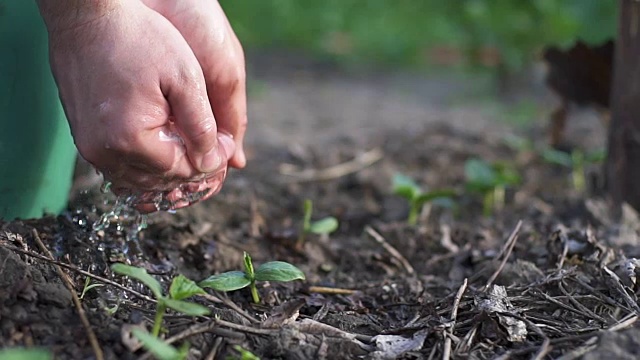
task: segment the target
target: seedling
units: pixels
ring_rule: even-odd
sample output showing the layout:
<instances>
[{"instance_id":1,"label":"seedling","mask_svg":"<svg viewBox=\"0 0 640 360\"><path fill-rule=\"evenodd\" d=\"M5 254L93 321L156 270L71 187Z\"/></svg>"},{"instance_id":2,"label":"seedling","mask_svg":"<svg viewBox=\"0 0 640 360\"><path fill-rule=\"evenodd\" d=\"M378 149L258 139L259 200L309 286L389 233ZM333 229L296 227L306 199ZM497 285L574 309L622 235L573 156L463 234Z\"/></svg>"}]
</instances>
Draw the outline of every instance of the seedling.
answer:
<instances>
[{"instance_id":1,"label":"seedling","mask_svg":"<svg viewBox=\"0 0 640 360\"><path fill-rule=\"evenodd\" d=\"M84 286L81 294L79 298L82 299L83 299L87 292L92 289L95 288L104 286L104 284L100 284L96 283L97 284L91 284L91 278L86 276Z\"/></svg>"},{"instance_id":2,"label":"seedling","mask_svg":"<svg viewBox=\"0 0 640 360\"><path fill-rule=\"evenodd\" d=\"M120 263L116 263L110 268L116 273L134 278L144 284L150 289L157 301L157 305L152 334L154 337L158 337L165 312L169 308L181 313L192 316L200 316L209 314L210 310L206 307L201 305L185 301L183 300L192 296L200 294L205 294L205 291L194 282L181 275L175 277L171 283L168 296L163 295L161 285L157 280L147 273L146 269L131 266Z\"/></svg>"},{"instance_id":3,"label":"seedling","mask_svg":"<svg viewBox=\"0 0 640 360\"><path fill-rule=\"evenodd\" d=\"M306 235L311 233L319 235L327 235L337 230L339 224L337 219L333 217L326 217L322 219L315 221L311 221L312 213L313 209L313 205L311 200L308 199L304 201L304 214L302 230L298 239L297 247L301 247Z\"/></svg>"},{"instance_id":4,"label":"seedling","mask_svg":"<svg viewBox=\"0 0 640 360\"><path fill-rule=\"evenodd\" d=\"M297 280L305 280L305 276L303 272L296 267L288 263L280 261L274 261L265 263L261 265L254 271L253 263L249 254L244 251L244 263L245 271L233 271L211 276L199 283L199 286L225 292L238 290L249 286L254 303L260 303L260 298L255 283L258 281L266 281L287 282Z\"/></svg>"},{"instance_id":5,"label":"seedling","mask_svg":"<svg viewBox=\"0 0 640 360\"><path fill-rule=\"evenodd\" d=\"M45 349L33 348L19 348L9 348L0 350L0 359L5 360L49 360L53 359L53 355Z\"/></svg>"},{"instance_id":6,"label":"seedling","mask_svg":"<svg viewBox=\"0 0 640 360\"><path fill-rule=\"evenodd\" d=\"M437 190L425 192L421 188L414 180L409 177L402 174L396 174L393 178L393 193L406 199L409 203L409 212L407 222L409 225L413 225L417 224L419 215L426 203L440 200L452 202L451 200L456 194L454 190L446 189Z\"/></svg>"},{"instance_id":7,"label":"seedling","mask_svg":"<svg viewBox=\"0 0 640 360\"><path fill-rule=\"evenodd\" d=\"M232 355L227 357L227 360L260 360L260 358L248 350L244 349L242 346L238 345L234 345L233 347L235 351L239 352L239 356Z\"/></svg>"},{"instance_id":8,"label":"seedling","mask_svg":"<svg viewBox=\"0 0 640 360\"><path fill-rule=\"evenodd\" d=\"M521 180L520 177L515 170L507 164L501 163L496 163L492 164L480 159L469 159L465 164L466 187L468 191L481 194L483 197L483 215L490 216L495 208L503 208L505 200L505 192L507 187L519 184Z\"/></svg>"},{"instance_id":9,"label":"seedling","mask_svg":"<svg viewBox=\"0 0 640 360\"><path fill-rule=\"evenodd\" d=\"M504 139L504 144L513 150L520 153L527 152L533 152L535 149L534 143L529 139L518 136L511 134L507 134Z\"/></svg>"},{"instance_id":10,"label":"seedling","mask_svg":"<svg viewBox=\"0 0 640 360\"><path fill-rule=\"evenodd\" d=\"M585 169L587 165L602 162L606 156L606 152L603 150L597 150L586 154L578 149L574 150L571 154L553 149L546 149L542 151L541 155L544 160L549 163L559 165L571 169L573 175L571 175L573 186L577 191L582 192L586 189L586 184Z\"/></svg>"},{"instance_id":11,"label":"seedling","mask_svg":"<svg viewBox=\"0 0 640 360\"><path fill-rule=\"evenodd\" d=\"M186 359L189 349L189 344L185 343L178 349L141 329L133 329L132 334L141 342L144 347L160 360L181 360Z\"/></svg>"},{"instance_id":12,"label":"seedling","mask_svg":"<svg viewBox=\"0 0 640 360\"><path fill-rule=\"evenodd\" d=\"M107 315L112 316L116 313L119 308L120 304L120 299L118 299L118 302L111 307L104 307L103 309L106 313Z\"/></svg>"}]
</instances>

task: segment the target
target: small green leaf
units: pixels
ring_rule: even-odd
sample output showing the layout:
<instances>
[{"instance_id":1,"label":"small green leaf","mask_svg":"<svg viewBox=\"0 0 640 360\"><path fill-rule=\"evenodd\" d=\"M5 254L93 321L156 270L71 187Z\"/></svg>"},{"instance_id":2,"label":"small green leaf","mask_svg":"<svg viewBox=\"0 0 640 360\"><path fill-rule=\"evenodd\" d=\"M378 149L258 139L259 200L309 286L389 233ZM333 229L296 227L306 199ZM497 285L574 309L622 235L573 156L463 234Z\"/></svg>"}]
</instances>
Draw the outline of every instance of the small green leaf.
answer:
<instances>
[{"instance_id":1,"label":"small green leaf","mask_svg":"<svg viewBox=\"0 0 640 360\"><path fill-rule=\"evenodd\" d=\"M567 167L573 167L573 161L571 155L565 152L553 149L546 149L542 151L542 156L545 161L549 163Z\"/></svg>"},{"instance_id":2,"label":"small green leaf","mask_svg":"<svg viewBox=\"0 0 640 360\"><path fill-rule=\"evenodd\" d=\"M168 298L163 299L166 306L174 310L189 316L197 316L207 315L211 312L208 308L199 304L189 302L181 300L176 300Z\"/></svg>"},{"instance_id":3,"label":"small green leaf","mask_svg":"<svg viewBox=\"0 0 640 360\"><path fill-rule=\"evenodd\" d=\"M315 234L329 234L337 230L339 224L337 219L333 217L328 217L312 223L310 227L309 231Z\"/></svg>"},{"instance_id":4,"label":"small green leaf","mask_svg":"<svg viewBox=\"0 0 640 360\"><path fill-rule=\"evenodd\" d=\"M132 330L132 334L143 344L144 348L151 352L156 357L161 360L179 360L183 359L180 353L177 349L145 331L136 328Z\"/></svg>"},{"instance_id":5,"label":"small green leaf","mask_svg":"<svg viewBox=\"0 0 640 360\"><path fill-rule=\"evenodd\" d=\"M84 297L88 291L94 288L96 288L104 286L104 284L98 284L100 283L92 284L91 283L91 278L86 276L84 286L81 294L79 298L82 299L84 299Z\"/></svg>"},{"instance_id":6,"label":"small green leaf","mask_svg":"<svg viewBox=\"0 0 640 360\"><path fill-rule=\"evenodd\" d=\"M89 290L96 288L106 286L103 284L92 284L90 285L89 285L84 288L83 289L82 293L80 297L81 299L84 298L84 297Z\"/></svg>"},{"instance_id":7,"label":"small green leaf","mask_svg":"<svg viewBox=\"0 0 640 360\"><path fill-rule=\"evenodd\" d=\"M119 274L131 277L141 282L150 288L156 299L160 299L162 296L162 289L160 284L158 280L149 275L145 269L127 265L120 263L116 263L111 266L112 271Z\"/></svg>"},{"instance_id":8,"label":"small green leaf","mask_svg":"<svg viewBox=\"0 0 640 360\"><path fill-rule=\"evenodd\" d=\"M305 276L303 272L295 266L285 262L278 261L263 263L257 270L255 275L256 281L273 281L286 282L296 280L304 280Z\"/></svg>"},{"instance_id":9,"label":"small green leaf","mask_svg":"<svg viewBox=\"0 0 640 360\"><path fill-rule=\"evenodd\" d=\"M409 201L413 201L421 192L420 188L413 179L405 175L397 173L393 177L392 182L393 192L397 195L403 197Z\"/></svg>"},{"instance_id":10,"label":"small green leaf","mask_svg":"<svg viewBox=\"0 0 640 360\"><path fill-rule=\"evenodd\" d=\"M244 257L245 275L250 281L254 279L255 277L255 273L251 257L250 256L247 252L244 252Z\"/></svg>"},{"instance_id":11,"label":"small green leaf","mask_svg":"<svg viewBox=\"0 0 640 360\"><path fill-rule=\"evenodd\" d=\"M242 346L238 345L234 345L234 349L240 353L240 357L239 360L260 360L260 358L251 352L243 348ZM232 359L239 359L237 358L228 357L227 360Z\"/></svg>"},{"instance_id":12,"label":"small green leaf","mask_svg":"<svg viewBox=\"0 0 640 360\"><path fill-rule=\"evenodd\" d=\"M604 161L606 159L607 155L607 150L603 148L590 152L585 155L585 161L589 163L600 163Z\"/></svg>"},{"instance_id":13,"label":"small green leaf","mask_svg":"<svg viewBox=\"0 0 640 360\"><path fill-rule=\"evenodd\" d=\"M509 134L504 139L504 143L513 150L520 151L531 151L534 147L533 142L529 139L515 135Z\"/></svg>"},{"instance_id":14,"label":"small green leaf","mask_svg":"<svg viewBox=\"0 0 640 360\"><path fill-rule=\"evenodd\" d=\"M495 163L494 166L494 170L496 173L496 181L495 186L507 186L516 185L520 183L521 179L518 173L513 167L508 164L502 163Z\"/></svg>"},{"instance_id":15,"label":"small green leaf","mask_svg":"<svg viewBox=\"0 0 640 360\"><path fill-rule=\"evenodd\" d=\"M199 283L199 286L206 288L211 288L215 290L227 292L236 290L241 289L249 285L251 282L246 276L244 272L240 271L232 271L220 274L211 276Z\"/></svg>"},{"instance_id":16,"label":"small green leaf","mask_svg":"<svg viewBox=\"0 0 640 360\"><path fill-rule=\"evenodd\" d=\"M53 359L53 355L44 349L32 348L7 348L9 349L0 350L0 359L5 360L48 360Z\"/></svg>"},{"instance_id":17,"label":"small green leaf","mask_svg":"<svg viewBox=\"0 0 640 360\"><path fill-rule=\"evenodd\" d=\"M190 297L196 295L203 294L207 293L193 281L180 274L174 278L170 287L169 292L171 298L177 300L182 300Z\"/></svg>"},{"instance_id":18,"label":"small green leaf","mask_svg":"<svg viewBox=\"0 0 640 360\"><path fill-rule=\"evenodd\" d=\"M422 205L428 202L433 201L437 199L450 199L456 196L455 190L449 189L442 189L440 190L436 190L426 193L422 194L415 199L415 203L418 205Z\"/></svg>"},{"instance_id":19,"label":"small green leaf","mask_svg":"<svg viewBox=\"0 0 640 360\"><path fill-rule=\"evenodd\" d=\"M484 161L479 159L470 159L466 161L464 169L468 188L472 190L484 192L494 187L496 182L496 173L491 165Z\"/></svg>"},{"instance_id":20,"label":"small green leaf","mask_svg":"<svg viewBox=\"0 0 640 360\"><path fill-rule=\"evenodd\" d=\"M187 342L186 342L182 344L178 350L179 355L179 359L187 359L187 357L189 353L190 344Z\"/></svg>"}]
</instances>

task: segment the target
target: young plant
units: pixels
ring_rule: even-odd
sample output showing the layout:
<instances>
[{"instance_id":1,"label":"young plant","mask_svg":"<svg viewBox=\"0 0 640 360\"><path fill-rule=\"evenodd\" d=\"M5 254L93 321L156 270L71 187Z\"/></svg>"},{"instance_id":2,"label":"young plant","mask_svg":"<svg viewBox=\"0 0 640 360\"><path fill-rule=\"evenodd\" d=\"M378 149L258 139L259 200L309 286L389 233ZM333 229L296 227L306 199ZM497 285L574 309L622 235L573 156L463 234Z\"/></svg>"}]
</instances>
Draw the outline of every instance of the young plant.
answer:
<instances>
[{"instance_id":1,"label":"young plant","mask_svg":"<svg viewBox=\"0 0 640 360\"><path fill-rule=\"evenodd\" d=\"M543 150L541 154L542 158L548 163L559 165L571 169L572 174L571 175L573 187L578 191L582 192L586 190L586 184L585 169L588 165L602 162L606 156L606 152L603 150L597 150L589 153L585 153L577 149L570 154L566 152L548 148Z\"/></svg>"},{"instance_id":2,"label":"young plant","mask_svg":"<svg viewBox=\"0 0 640 360\"><path fill-rule=\"evenodd\" d=\"M49 360L53 359L53 355L48 351L44 349L36 348L9 348L0 350L0 359L5 360Z\"/></svg>"},{"instance_id":3,"label":"young plant","mask_svg":"<svg viewBox=\"0 0 640 360\"><path fill-rule=\"evenodd\" d=\"M490 216L495 208L503 208L505 200L505 192L507 187L519 184L521 180L515 169L507 164L501 163L496 163L492 164L480 159L469 159L465 164L466 189L471 192L477 193L483 195L483 215Z\"/></svg>"},{"instance_id":4,"label":"young plant","mask_svg":"<svg viewBox=\"0 0 640 360\"><path fill-rule=\"evenodd\" d=\"M414 180L409 177L402 174L395 174L393 178L393 193L406 199L409 204L409 212L407 220L409 225L416 225L419 216L422 209L426 203L439 200L442 200L451 202L452 198L456 195L455 190L445 189L424 192Z\"/></svg>"},{"instance_id":5,"label":"young plant","mask_svg":"<svg viewBox=\"0 0 640 360\"><path fill-rule=\"evenodd\" d=\"M185 301L183 300L192 296L200 294L205 294L205 291L194 282L181 275L175 277L171 283L168 296L163 295L161 285L157 280L147 273L145 269L127 265L120 263L116 263L110 268L116 273L134 278L144 284L150 289L157 301L157 305L152 334L154 337L158 337L160 332L163 318L167 308L169 308L186 315L195 316L209 315L210 311L207 307L201 305Z\"/></svg>"},{"instance_id":6,"label":"young plant","mask_svg":"<svg viewBox=\"0 0 640 360\"><path fill-rule=\"evenodd\" d=\"M97 284L91 284L91 278L86 276L84 286L81 294L79 298L82 300L88 291L94 288L100 287L104 286L104 284L100 284L96 283Z\"/></svg>"},{"instance_id":7,"label":"young plant","mask_svg":"<svg viewBox=\"0 0 640 360\"><path fill-rule=\"evenodd\" d=\"M308 199L304 201L304 214L303 221L302 230L298 239L297 247L300 247L304 241L306 235L311 233L321 235L327 235L337 230L339 224L337 219L333 217L326 217L322 219L315 221L311 221L312 214L313 208L312 201Z\"/></svg>"},{"instance_id":8,"label":"young plant","mask_svg":"<svg viewBox=\"0 0 640 360\"><path fill-rule=\"evenodd\" d=\"M154 356L160 360L183 360L187 358L189 348L189 344L185 343L178 349L141 329L133 329L132 333L142 344L144 348L151 352Z\"/></svg>"},{"instance_id":9,"label":"young plant","mask_svg":"<svg viewBox=\"0 0 640 360\"><path fill-rule=\"evenodd\" d=\"M261 265L254 271L253 263L249 254L244 251L244 263L245 271L232 271L212 276L200 282L199 286L225 292L238 290L249 286L254 303L260 303L260 298L256 286L256 281L266 281L287 282L297 280L305 280L305 276L303 272L296 267L288 263L280 261L274 261L265 263Z\"/></svg>"},{"instance_id":10,"label":"young plant","mask_svg":"<svg viewBox=\"0 0 640 360\"><path fill-rule=\"evenodd\" d=\"M238 345L234 345L233 347L235 351L239 352L239 356L234 355L230 356L228 356L226 360L260 360L260 358L248 350L244 349L242 346Z\"/></svg>"},{"instance_id":11,"label":"young plant","mask_svg":"<svg viewBox=\"0 0 640 360\"><path fill-rule=\"evenodd\" d=\"M503 140L505 145L511 149L519 153L529 152L533 152L535 149L534 143L529 139L511 134L507 134Z\"/></svg>"}]
</instances>

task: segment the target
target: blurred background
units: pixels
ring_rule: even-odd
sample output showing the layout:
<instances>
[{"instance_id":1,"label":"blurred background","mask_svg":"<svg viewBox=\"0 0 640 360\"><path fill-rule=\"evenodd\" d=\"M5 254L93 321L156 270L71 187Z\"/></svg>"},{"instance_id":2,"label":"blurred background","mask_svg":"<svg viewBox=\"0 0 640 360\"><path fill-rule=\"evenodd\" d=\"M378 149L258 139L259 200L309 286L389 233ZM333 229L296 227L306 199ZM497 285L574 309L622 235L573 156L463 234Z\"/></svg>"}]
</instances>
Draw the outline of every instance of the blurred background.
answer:
<instances>
[{"instance_id":1,"label":"blurred background","mask_svg":"<svg viewBox=\"0 0 640 360\"><path fill-rule=\"evenodd\" d=\"M501 67L509 71L521 70L532 62L541 48L547 45L569 46L577 37L589 42L602 42L614 35L615 28L616 2L597 0L453 0L449 1L429 0L399 0L391 2L387 0L309 0L302 2L294 0L252 1L223 0L222 4L243 44L251 49L295 49L320 58L346 64L372 63L396 67L410 67L426 70L437 66L497 69Z\"/></svg>"},{"instance_id":2,"label":"blurred background","mask_svg":"<svg viewBox=\"0 0 640 360\"><path fill-rule=\"evenodd\" d=\"M442 121L472 130L499 132L501 128L524 127L546 119L557 101L544 85L545 65L540 53L547 47L570 48L577 39L595 46L613 38L616 30L617 2L597 0L394 0L271 0L220 0L247 53L250 121L249 138L251 142L281 143L286 141L321 142L346 132L367 137L368 131L390 125L396 127L415 126Z\"/></svg>"}]
</instances>

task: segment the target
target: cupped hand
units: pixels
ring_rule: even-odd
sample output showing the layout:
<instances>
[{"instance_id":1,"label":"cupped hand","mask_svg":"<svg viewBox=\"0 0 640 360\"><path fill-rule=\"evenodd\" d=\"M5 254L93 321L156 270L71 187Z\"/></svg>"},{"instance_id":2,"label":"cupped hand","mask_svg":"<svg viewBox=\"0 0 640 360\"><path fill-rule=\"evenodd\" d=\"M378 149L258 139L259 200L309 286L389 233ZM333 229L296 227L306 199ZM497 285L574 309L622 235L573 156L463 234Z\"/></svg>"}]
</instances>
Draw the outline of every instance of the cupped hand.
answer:
<instances>
[{"instance_id":1,"label":"cupped hand","mask_svg":"<svg viewBox=\"0 0 640 360\"><path fill-rule=\"evenodd\" d=\"M245 166L246 160L243 144L247 124L246 79L244 53L241 45L220 5L217 0L142 0L145 4L167 18L178 29L193 51L202 68L209 100L219 129L233 135L236 146L236 152L229 163L232 167L241 168Z\"/></svg>"},{"instance_id":2,"label":"cupped hand","mask_svg":"<svg viewBox=\"0 0 640 360\"><path fill-rule=\"evenodd\" d=\"M76 18L75 23L49 30L51 65L76 145L81 155L103 173L116 191L138 193L163 191L176 199L181 196L179 185L187 183L195 183L193 190L199 191L207 188L207 178L218 179L208 188L219 187L219 173L226 170L227 162L235 153L234 133L227 134L218 130L208 97L203 71L194 53L178 30L166 18L137 1L124 1L100 16L89 20ZM154 211L154 206L143 206L142 211ZM175 207L189 205L183 201Z\"/></svg>"}]
</instances>

